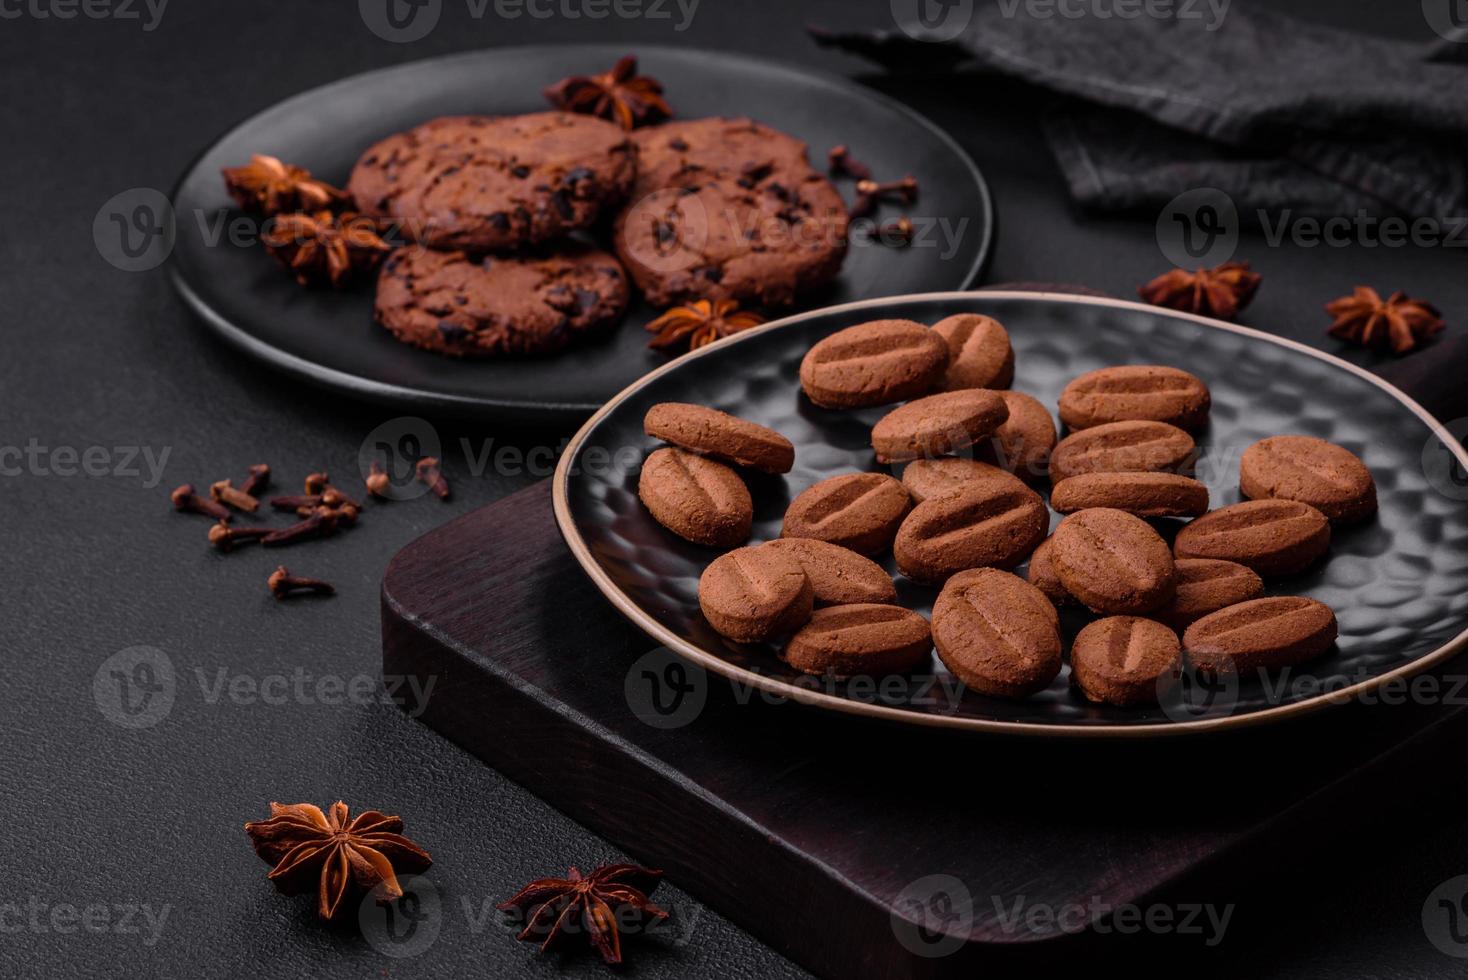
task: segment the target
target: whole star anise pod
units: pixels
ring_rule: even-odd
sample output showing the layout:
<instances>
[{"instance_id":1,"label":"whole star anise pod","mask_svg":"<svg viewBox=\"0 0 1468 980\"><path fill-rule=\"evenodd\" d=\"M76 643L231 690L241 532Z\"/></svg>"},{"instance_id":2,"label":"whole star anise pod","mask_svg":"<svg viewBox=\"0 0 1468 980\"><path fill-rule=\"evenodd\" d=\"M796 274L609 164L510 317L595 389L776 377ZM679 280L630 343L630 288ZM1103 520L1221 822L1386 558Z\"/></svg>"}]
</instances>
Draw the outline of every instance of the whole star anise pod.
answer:
<instances>
[{"instance_id":1,"label":"whole star anise pod","mask_svg":"<svg viewBox=\"0 0 1468 980\"><path fill-rule=\"evenodd\" d=\"M668 118L673 114L663 97L661 84L654 78L637 75L637 59L629 54L618 60L610 71L592 76L570 76L548 87L544 93L553 106L568 111L593 115L617 122L625 130Z\"/></svg>"},{"instance_id":2,"label":"whole star anise pod","mask_svg":"<svg viewBox=\"0 0 1468 980\"><path fill-rule=\"evenodd\" d=\"M359 276L374 270L391 247L379 236L374 221L351 212L336 215L329 211L319 211L312 213L302 212L276 216L261 238L267 250L292 272L302 286L328 280L333 287L341 288Z\"/></svg>"},{"instance_id":3,"label":"whole star anise pod","mask_svg":"<svg viewBox=\"0 0 1468 980\"><path fill-rule=\"evenodd\" d=\"M576 867L570 867L566 879L550 878L534 880L514 896L496 907L502 910L515 909L528 916L526 926L516 938L523 941L537 941L545 951L561 936L584 929L593 945L608 965L622 963L619 923L641 925L646 922L667 919L668 913L649 901L648 897L662 878L664 872L628 864L600 866L584 878Z\"/></svg>"},{"instance_id":4,"label":"whole star anise pod","mask_svg":"<svg viewBox=\"0 0 1468 980\"><path fill-rule=\"evenodd\" d=\"M401 818L368 810L349 820L349 807L339 800L330 807L329 817L313 804L283 805L271 802L271 819L244 824L257 855L275 866L267 877L287 896L317 891L319 916L331 921L344 910L344 898L349 890L375 891L380 902L398 898L403 895L396 873L420 873L432 865L431 855L399 833L404 827Z\"/></svg>"},{"instance_id":5,"label":"whole star anise pod","mask_svg":"<svg viewBox=\"0 0 1468 980\"><path fill-rule=\"evenodd\" d=\"M674 346L687 338L689 351L765 322L764 316L748 311L738 312L738 302L729 298L716 301L698 300L688 305L674 307L646 325L646 329L657 335L648 344L655 349L666 349Z\"/></svg>"},{"instance_id":6,"label":"whole star anise pod","mask_svg":"<svg viewBox=\"0 0 1468 980\"><path fill-rule=\"evenodd\" d=\"M1156 278L1138 289L1140 297L1150 304L1231 321L1252 299L1262 280L1261 276L1251 271L1248 262L1227 262L1214 268L1191 271L1177 268Z\"/></svg>"},{"instance_id":7,"label":"whole star anise pod","mask_svg":"<svg viewBox=\"0 0 1468 980\"><path fill-rule=\"evenodd\" d=\"M227 190L241 209L270 216L287 212L332 209L348 201L345 192L313 177L307 169L285 163L273 156L255 154L248 165L222 169Z\"/></svg>"},{"instance_id":8,"label":"whole star anise pod","mask_svg":"<svg viewBox=\"0 0 1468 980\"><path fill-rule=\"evenodd\" d=\"M1328 334L1354 344L1368 347L1387 348L1400 355L1411 351L1443 330L1445 325L1440 313L1435 307L1421 300L1407 298L1403 291L1395 291L1384 302L1373 288L1358 285L1351 296L1342 297L1326 304L1325 310L1336 319Z\"/></svg>"}]
</instances>

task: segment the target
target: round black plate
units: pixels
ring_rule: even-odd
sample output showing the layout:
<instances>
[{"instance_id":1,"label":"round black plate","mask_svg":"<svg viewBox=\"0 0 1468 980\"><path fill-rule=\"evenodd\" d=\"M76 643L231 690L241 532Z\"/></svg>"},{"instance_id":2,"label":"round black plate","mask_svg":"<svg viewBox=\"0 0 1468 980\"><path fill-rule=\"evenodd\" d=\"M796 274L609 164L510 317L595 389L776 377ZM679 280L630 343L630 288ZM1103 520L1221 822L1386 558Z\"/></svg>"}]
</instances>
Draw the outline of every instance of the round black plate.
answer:
<instances>
[{"instance_id":1,"label":"round black plate","mask_svg":"<svg viewBox=\"0 0 1468 980\"><path fill-rule=\"evenodd\" d=\"M714 345L638 382L607 405L582 428L558 467L555 489L557 519L569 545L596 584L633 621L673 651L739 682L822 707L922 724L1052 735L1151 735L1211 729L1282 718L1368 691L1445 658L1468 639L1468 518L1463 483L1451 483L1452 466L1468 467L1468 454L1414 402L1379 379L1329 355L1249 329L1115 300L998 292L904 297L860 303L797 317ZM935 656L931 676L885 691L814 682L788 669L769 647L734 645L715 634L698 611L697 578L716 553L682 541L655 523L636 497L640 461L658 444L641 431L647 407L668 400L707 404L777 429L797 446L796 468L788 476L750 481L756 505L754 542L777 537L788 500L816 481L843 472L878 469L869 446L870 427L886 409L840 412L817 409L799 391L798 364L813 342L838 329L875 318L900 317L930 323L956 312L984 312L1006 324L1016 351L1016 387L1053 407L1066 381L1092 368L1131 363L1162 363L1192 370L1211 385L1214 409L1197 475L1210 485L1213 507L1238 502L1237 463L1243 448L1268 434L1303 433L1330 439L1358 453L1375 475L1381 500L1378 516L1358 526L1337 529L1328 560L1293 580L1273 583L1271 593L1313 595L1335 609L1341 626L1337 651L1282 676L1211 687L1190 685L1186 702L1166 708L1127 710L1092 705L1069 688L1069 668L1045 691L1025 701L1004 701L966 692L951 698L952 680ZM928 614L935 590L897 578L902 603ZM1067 613L1067 636L1084 621Z\"/></svg>"},{"instance_id":2,"label":"round black plate","mask_svg":"<svg viewBox=\"0 0 1468 980\"><path fill-rule=\"evenodd\" d=\"M314 382L409 408L492 409L504 415L582 417L668 358L647 348L645 325L656 313L644 304L636 306L615 332L554 357L476 362L446 358L399 344L373 322L371 285L344 294L299 288L249 236L252 231L242 215L232 212L220 178L220 168L245 163L252 153L267 153L298 164L326 180L343 184L355 160L370 143L435 116L462 113L508 114L545 110L541 89L567 74L603 71L626 51L615 46L564 46L490 50L414 63L349 78L290 98L235 127L201 155L183 177L174 194L178 231L172 266L174 284L207 324L254 356ZM918 291L965 288L978 276L988 254L994 224L987 188L970 158L948 136L909 109L855 83L757 59L694 49L639 48L640 69L662 81L678 116L747 115L804 139L818 168L830 147L845 142L881 177L918 176L922 200L909 208L923 235L915 246L896 250L855 235L841 277L811 306ZM897 217L904 208L888 205L876 214L881 221ZM227 231L231 219L244 223L244 237ZM837 182L849 199L853 185Z\"/></svg>"}]
</instances>

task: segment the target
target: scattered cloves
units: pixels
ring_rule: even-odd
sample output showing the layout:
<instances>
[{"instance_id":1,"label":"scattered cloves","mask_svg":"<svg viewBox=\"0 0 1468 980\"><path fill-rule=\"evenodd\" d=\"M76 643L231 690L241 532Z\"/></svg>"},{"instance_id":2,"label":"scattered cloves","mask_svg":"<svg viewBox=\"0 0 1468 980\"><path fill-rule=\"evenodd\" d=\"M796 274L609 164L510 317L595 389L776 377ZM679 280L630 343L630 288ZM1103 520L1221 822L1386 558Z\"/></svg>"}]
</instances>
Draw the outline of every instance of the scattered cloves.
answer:
<instances>
[{"instance_id":1,"label":"scattered cloves","mask_svg":"<svg viewBox=\"0 0 1468 980\"><path fill-rule=\"evenodd\" d=\"M372 496L384 499L388 498L391 485L390 478L381 463L374 461L370 464L369 474L365 481L368 493Z\"/></svg>"},{"instance_id":2,"label":"scattered cloves","mask_svg":"<svg viewBox=\"0 0 1468 980\"><path fill-rule=\"evenodd\" d=\"M446 480L441 471L440 461L434 457L425 457L417 461L415 468L415 477L418 481L428 485L433 492L442 499L447 500L450 495L450 490Z\"/></svg>"},{"instance_id":3,"label":"scattered cloves","mask_svg":"<svg viewBox=\"0 0 1468 980\"><path fill-rule=\"evenodd\" d=\"M208 537L209 543L218 550L227 553L233 550L237 545L263 539L273 533L275 529L262 527L234 528L222 521L211 527Z\"/></svg>"},{"instance_id":4,"label":"scattered cloves","mask_svg":"<svg viewBox=\"0 0 1468 980\"><path fill-rule=\"evenodd\" d=\"M335 531L335 519L318 512L297 523L281 529L274 530L262 539L262 547L278 547L329 535Z\"/></svg>"},{"instance_id":5,"label":"scattered cloves","mask_svg":"<svg viewBox=\"0 0 1468 980\"><path fill-rule=\"evenodd\" d=\"M911 243L915 233L915 226L909 217L904 216L880 226L877 230L877 238L881 244L892 247L905 247Z\"/></svg>"},{"instance_id":6,"label":"scattered cloves","mask_svg":"<svg viewBox=\"0 0 1468 980\"><path fill-rule=\"evenodd\" d=\"M265 464L256 464L248 467L248 475L241 483L239 487L240 491L256 498L268 486L271 473L270 467Z\"/></svg>"},{"instance_id":7,"label":"scattered cloves","mask_svg":"<svg viewBox=\"0 0 1468 980\"><path fill-rule=\"evenodd\" d=\"M229 521L231 514L226 507L214 500L198 495L193 484L185 483L171 492L171 500L174 507L178 511L204 514L220 521Z\"/></svg>"},{"instance_id":8,"label":"scattered cloves","mask_svg":"<svg viewBox=\"0 0 1468 980\"><path fill-rule=\"evenodd\" d=\"M860 180L870 180L872 175L869 167L851 156L849 148L843 144L832 148L828 153L828 168L830 173L835 176L845 176Z\"/></svg>"},{"instance_id":9,"label":"scattered cloves","mask_svg":"<svg viewBox=\"0 0 1468 980\"><path fill-rule=\"evenodd\" d=\"M322 495L318 494L294 495L287 495L272 497L268 502L273 509L280 511L292 511L304 517L323 503Z\"/></svg>"},{"instance_id":10,"label":"scattered cloves","mask_svg":"<svg viewBox=\"0 0 1468 980\"><path fill-rule=\"evenodd\" d=\"M913 203L918 197L918 184L916 179L910 175L900 180L887 182L880 182L869 179L860 180L857 184L858 195L879 199L894 199L906 203Z\"/></svg>"},{"instance_id":11,"label":"scattered cloves","mask_svg":"<svg viewBox=\"0 0 1468 980\"><path fill-rule=\"evenodd\" d=\"M267 581L270 592L278 599L285 599L293 595L313 594L320 595L335 595L335 590L333 586L323 581L304 577L293 576L285 566L279 566L269 577Z\"/></svg>"},{"instance_id":12,"label":"scattered cloves","mask_svg":"<svg viewBox=\"0 0 1468 980\"><path fill-rule=\"evenodd\" d=\"M349 506L356 510L360 510L361 504L333 487L327 486L321 494L321 503L326 506L334 508Z\"/></svg>"},{"instance_id":13,"label":"scattered cloves","mask_svg":"<svg viewBox=\"0 0 1468 980\"><path fill-rule=\"evenodd\" d=\"M231 480L225 479L211 484L210 491L211 496L214 500L240 511L247 513L253 513L258 509L259 503L258 499L234 486Z\"/></svg>"}]
</instances>

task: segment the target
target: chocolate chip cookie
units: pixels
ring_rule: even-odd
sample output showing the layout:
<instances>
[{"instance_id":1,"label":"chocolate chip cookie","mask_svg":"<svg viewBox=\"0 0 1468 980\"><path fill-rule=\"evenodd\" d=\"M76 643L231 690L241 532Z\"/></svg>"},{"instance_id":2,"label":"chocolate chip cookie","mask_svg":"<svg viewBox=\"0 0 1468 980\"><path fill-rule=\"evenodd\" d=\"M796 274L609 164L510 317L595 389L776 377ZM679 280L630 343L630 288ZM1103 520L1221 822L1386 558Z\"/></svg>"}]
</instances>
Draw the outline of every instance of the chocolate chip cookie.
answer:
<instances>
[{"instance_id":1,"label":"chocolate chip cookie","mask_svg":"<svg viewBox=\"0 0 1468 980\"><path fill-rule=\"evenodd\" d=\"M398 221L406 238L435 248L486 251L515 250L589 227L627 197L636 173L636 150L620 127L586 115L548 112L517 116L456 116L434 119L408 131L392 135L369 148L354 167L347 188L363 215Z\"/></svg>"},{"instance_id":2,"label":"chocolate chip cookie","mask_svg":"<svg viewBox=\"0 0 1468 980\"><path fill-rule=\"evenodd\" d=\"M586 246L569 246L554 255L517 257L473 257L461 251L441 252L414 245L393 251L379 274L374 318L400 341L440 353L467 358L550 352L566 347L574 337L617 322L628 307L629 289L624 273L612 255Z\"/></svg>"}]
</instances>

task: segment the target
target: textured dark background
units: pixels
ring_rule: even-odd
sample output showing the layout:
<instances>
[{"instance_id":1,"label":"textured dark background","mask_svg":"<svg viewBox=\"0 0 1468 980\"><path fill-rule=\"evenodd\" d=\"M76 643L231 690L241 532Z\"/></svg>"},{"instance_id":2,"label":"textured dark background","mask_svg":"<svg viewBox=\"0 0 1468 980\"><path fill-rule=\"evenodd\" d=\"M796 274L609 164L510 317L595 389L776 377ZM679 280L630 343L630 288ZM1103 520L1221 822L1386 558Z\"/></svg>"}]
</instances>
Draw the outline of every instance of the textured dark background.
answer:
<instances>
[{"instance_id":1,"label":"textured dark background","mask_svg":"<svg viewBox=\"0 0 1468 980\"><path fill-rule=\"evenodd\" d=\"M433 525L531 482L529 473L471 473L460 453L449 453L455 501L419 500L376 509L356 532L288 556L296 570L332 578L342 593L329 601L276 604L262 587L275 555L218 556L203 546L204 522L168 513L167 488L232 475L264 459L290 484L319 466L350 473L363 436L392 414L285 384L213 340L184 311L160 271L125 274L101 259L90 229L104 201L132 187L168 188L196 151L234 121L299 90L360 70L453 51L522 43L622 40L739 49L857 76L866 66L813 48L799 29L807 20L848 28L892 26L887 2L701 2L689 30L676 34L668 21L470 18L463 3L448 2L437 30L420 42L396 46L369 33L352 3L190 1L171 4L151 32L136 20L42 17L9 5L0 24L4 210L0 379L0 444L77 450L138 446L169 455L158 486L141 475L70 476L36 470L0 479L5 532L0 610L9 701L3 723L0 859L8 884L0 903L0 973L158 975L602 975L590 957L538 958L479 913L527 878L612 857L608 846L387 704L320 703L288 692L279 704L227 693L231 678L252 687L300 670L345 681L378 676L377 581L391 553ZM1440 881L1468 871L1459 782L1446 762L1430 803L1362 827L1342 812L1343 834L1311 862L1262 870L1258 886L1244 894L1220 951L1181 944L1170 955L1207 952L1193 973L1288 977L1461 975L1461 966L1429 945L1418 922L1424 899ZM988 281L1075 281L1123 295L1163 268L1148 219L1087 218L1071 209L1035 125L1036 101L1000 82L871 81L952 131L983 167L995 191L1001 229ZM404 814L411 833L438 858L431 875L448 911L436 943L413 959L386 960L352 930L319 927L306 900L278 898L239 828L271 801L338 799ZM1468 283L1454 249L1271 248L1248 238L1240 248L1267 280L1244 322L1323 346L1321 302L1365 281L1433 298L1454 323L1436 350L1386 368L1449 422L1461 414ZM690 941L639 944L633 976L797 976L789 961L668 887ZM156 726L133 730L113 724L99 711L91 685L110 656L137 645L160 649L175 668L175 704ZM1417 3L1271 1L1274 6L1359 29L1430 41ZM555 447L566 434L437 420L445 441ZM120 905L168 913L157 937L116 927ZM54 906L107 907L114 925L83 928L50 917ZM1280 765L1309 765L1282 744Z\"/></svg>"}]
</instances>

